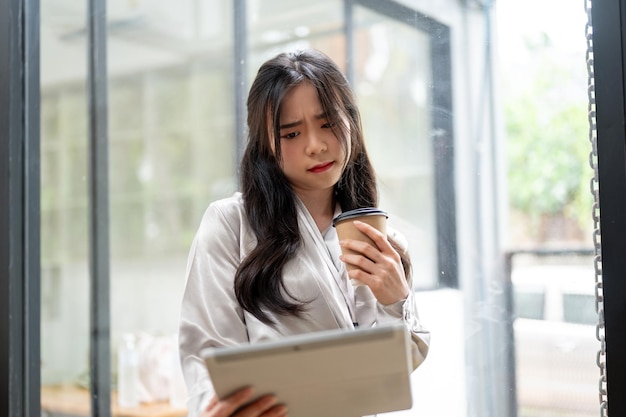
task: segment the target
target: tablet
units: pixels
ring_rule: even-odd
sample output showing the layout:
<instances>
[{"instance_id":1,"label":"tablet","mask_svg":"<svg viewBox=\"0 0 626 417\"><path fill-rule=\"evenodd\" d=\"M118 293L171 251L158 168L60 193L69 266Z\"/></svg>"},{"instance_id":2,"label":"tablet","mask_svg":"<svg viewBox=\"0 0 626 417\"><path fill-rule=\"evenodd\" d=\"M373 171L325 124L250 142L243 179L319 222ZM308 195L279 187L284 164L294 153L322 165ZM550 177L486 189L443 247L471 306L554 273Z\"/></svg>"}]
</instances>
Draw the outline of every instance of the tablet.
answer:
<instances>
[{"instance_id":1,"label":"tablet","mask_svg":"<svg viewBox=\"0 0 626 417\"><path fill-rule=\"evenodd\" d=\"M412 408L410 374L412 370L410 354L410 338L405 327L400 325L353 330L333 330L285 337L275 341L225 348L210 348L203 351L202 356L207 366L218 398L223 398L246 386L254 387L256 396L272 393L276 395L279 402L286 405L291 417L355 417Z\"/></svg>"}]
</instances>

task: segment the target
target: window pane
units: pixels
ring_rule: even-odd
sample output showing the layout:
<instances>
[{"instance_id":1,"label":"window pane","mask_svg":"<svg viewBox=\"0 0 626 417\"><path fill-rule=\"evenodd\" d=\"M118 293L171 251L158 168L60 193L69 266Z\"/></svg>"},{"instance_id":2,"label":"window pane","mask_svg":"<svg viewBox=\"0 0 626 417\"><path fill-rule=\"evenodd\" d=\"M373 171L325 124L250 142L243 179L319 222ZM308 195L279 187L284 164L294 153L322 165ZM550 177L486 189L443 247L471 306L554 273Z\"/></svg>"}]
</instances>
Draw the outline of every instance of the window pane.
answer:
<instances>
[{"instance_id":1,"label":"window pane","mask_svg":"<svg viewBox=\"0 0 626 417\"><path fill-rule=\"evenodd\" d=\"M208 202L233 194L237 185L235 152L233 78L233 11L230 1L178 2L155 1L134 3L120 3L110 11L110 19L133 22L109 33L109 103L111 242L111 330L114 406L124 408L140 405L147 414L153 405L175 416L185 415L185 391L177 358L177 337L179 311L185 282L185 266L190 245ZM141 389L133 389L132 380L138 378Z\"/></svg>"},{"instance_id":2,"label":"window pane","mask_svg":"<svg viewBox=\"0 0 626 417\"><path fill-rule=\"evenodd\" d=\"M89 310L87 163L88 146L87 135L86 64L86 40L81 31L85 26L85 5L80 1L66 7L54 1L42 3L41 12L41 246L41 357L42 408L44 412L64 410L76 387L83 391L89 386ZM75 412L89 414L89 403L85 400Z\"/></svg>"},{"instance_id":3,"label":"window pane","mask_svg":"<svg viewBox=\"0 0 626 417\"><path fill-rule=\"evenodd\" d=\"M144 411L157 404L175 415L185 415L174 340L185 279L185 267L191 242L207 204L237 190L236 124L234 86L249 84L262 62L279 52L310 47L323 50L351 75L361 112L368 149L378 174L382 207L390 212L392 224L406 236L413 260L415 293L422 322L434 335L428 359L412 376L415 407L394 415L496 416L595 415L597 411L597 370L592 260L515 254L511 277L502 266L503 252L513 247L560 251L589 246L588 142L586 128L583 10L571 2L497 2L497 10L454 0L386 2L327 0L306 3L283 0L246 0L246 30L234 27L236 3L219 0L130 2L111 0L108 4L109 126L111 270L111 336L114 407L121 405L116 391L132 378L133 355L121 349L134 344L142 389L139 400ZM42 399L45 411L89 416L88 333L87 134L85 11L81 3L58 0L42 3ZM443 281L439 265L450 253L458 254L458 288L438 288ZM451 74L444 83L436 70L437 48L448 48ZM451 122L450 141L441 145L435 125L440 112ZM244 45L245 80L235 79L234 46ZM459 224L452 237L441 235L441 208ZM457 202L446 207L438 195L447 186ZM436 97L451 95L450 107L435 110ZM554 31L553 21L577 23ZM509 295L509 278L516 288ZM446 37L436 27L450 30ZM236 31L248 37L235 39Z\"/></svg>"},{"instance_id":4,"label":"window pane","mask_svg":"<svg viewBox=\"0 0 626 417\"><path fill-rule=\"evenodd\" d=\"M312 2L296 2L285 0L254 0L249 2L247 13L249 35L248 40L249 55L248 78L249 84L253 80L260 65L268 59L281 52L300 49L313 48L321 50L331 57L341 68L345 68L345 47L343 11L343 2L336 0L323 0Z\"/></svg>"},{"instance_id":5,"label":"window pane","mask_svg":"<svg viewBox=\"0 0 626 417\"><path fill-rule=\"evenodd\" d=\"M523 290L515 290L514 297L515 318L522 318L540 320L544 319L544 309L545 297L543 292L538 292Z\"/></svg>"},{"instance_id":6,"label":"window pane","mask_svg":"<svg viewBox=\"0 0 626 417\"><path fill-rule=\"evenodd\" d=\"M599 322L595 307L595 282L592 256L574 256L574 248L592 248L592 195L589 191L589 182L593 173L589 166L590 146L587 115L587 82L584 33L586 19L585 8L577 8L570 2L561 0L547 3L539 1L521 3L506 1L500 3L497 12L499 33L498 48L501 77L502 110L504 115L508 172L509 244L513 247L529 248L537 251L537 255L514 255L513 272L519 283L541 283L546 289L545 320L515 324L518 410L520 416L561 415L594 416L598 414L598 381L600 370L595 362L600 345L595 336L595 325ZM541 251L554 252L554 256L540 255ZM553 24L562 21L558 28Z\"/></svg>"},{"instance_id":7,"label":"window pane","mask_svg":"<svg viewBox=\"0 0 626 417\"><path fill-rule=\"evenodd\" d=\"M594 281L591 256L577 256L565 253L555 256L538 254L516 254L513 264L513 281L515 289L515 315L514 332L515 336L516 380L519 411L521 416L545 415L552 412L570 415L592 416L597 402L597 382L599 369L594 361L600 345L594 336L598 317L595 308Z\"/></svg>"},{"instance_id":8,"label":"window pane","mask_svg":"<svg viewBox=\"0 0 626 417\"><path fill-rule=\"evenodd\" d=\"M595 326L598 322L598 316L595 310L595 296L582 294L563 294L564 322L569 323L583 324Z\"/></svg>"},{"instance_id":9,"label":"window pane","mask_svg":"<svg viewBox=\"0 0 626 417\"><path fill-rule=\"evenodd\" d=\"M134 335L142 384L139 400L146 415L154 414L153 403L172 415L184 415L184 390L181 395L175 340L188 249L207 202L232 194L236 188L232 74L232 8L220 1L170 3L163 1L132 3L111 1L108 8L110 245L111 261L111 321L113 409L117 411L118 363L118 348L126 334ZM42 315L42 376L44 409L49 412L89 415L89 336L87 209L87 134L86 73L84 5L59 1L47 2L42 9L42 233L43 244Z\"/></svg>"},{"instance_id":10,"label":"window pane","mask_svg":"<svg viewBox=\"0 0 626 417\"><path fill-rule=\"evenodd\" d=\"M407 24L385 16L363 7L356 7L354 15L355 39L355 87L360 107L367 146L377 173L381 194L381 206L390 213L390 223L402 231L410 243L409 247L413 266L415 287L425 288L437 286L436 236L434 161L432 123L430 118L432 77L429 34Z\"/></svg>"}]
</instances>

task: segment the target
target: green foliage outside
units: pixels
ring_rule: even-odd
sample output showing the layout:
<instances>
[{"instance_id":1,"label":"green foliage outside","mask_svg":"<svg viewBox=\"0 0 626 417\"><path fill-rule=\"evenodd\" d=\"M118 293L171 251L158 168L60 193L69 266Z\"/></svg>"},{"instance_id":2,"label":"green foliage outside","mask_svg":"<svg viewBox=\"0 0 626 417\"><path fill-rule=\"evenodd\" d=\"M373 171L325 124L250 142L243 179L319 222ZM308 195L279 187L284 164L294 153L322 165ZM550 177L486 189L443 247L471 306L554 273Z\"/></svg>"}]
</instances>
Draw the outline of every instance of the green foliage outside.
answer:
<instances>
[{"instance_id":1,"label":"green foliage outside","mask_svg":"<svg viewBox=\"0 0 626 417\"><path fill-rule=\"evenodd\" d=\"M584 90L568 90L568 80L572 80L572 71L552 54L548 45L543 45L533 50L538 62L529 84L507 100L505 113L507 134L508 182L510 203L512 207L525 215L535 224L544 216L562 216L575 219L582 230L591 218L592 195L588 186L593 173L589 164L589 155L591 148L588 136L587 104Z\"/></svg>"}]
</instances>

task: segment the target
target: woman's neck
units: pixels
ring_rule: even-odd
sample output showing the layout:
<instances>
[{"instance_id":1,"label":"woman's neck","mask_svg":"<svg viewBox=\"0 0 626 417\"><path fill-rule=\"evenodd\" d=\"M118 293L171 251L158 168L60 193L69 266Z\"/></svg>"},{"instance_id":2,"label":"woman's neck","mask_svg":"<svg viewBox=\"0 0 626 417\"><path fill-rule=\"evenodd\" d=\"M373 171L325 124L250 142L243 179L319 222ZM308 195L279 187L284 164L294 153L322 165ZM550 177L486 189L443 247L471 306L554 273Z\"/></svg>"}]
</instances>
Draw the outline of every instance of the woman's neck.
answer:
<instances>
[{"instance_id":1,"label":"woman's neck","mask_svg":"<svg viewBox=\"0 0 626 417\"><path fill-rule=\"evenodd\" d=\"M298 193L299 197L313 218L319 230L322 231L326 230L330 226L335 210L335 202L333 196L333 191L332 188L329 192L310 194L304 194Z\"/></svg>"}]
</instances>

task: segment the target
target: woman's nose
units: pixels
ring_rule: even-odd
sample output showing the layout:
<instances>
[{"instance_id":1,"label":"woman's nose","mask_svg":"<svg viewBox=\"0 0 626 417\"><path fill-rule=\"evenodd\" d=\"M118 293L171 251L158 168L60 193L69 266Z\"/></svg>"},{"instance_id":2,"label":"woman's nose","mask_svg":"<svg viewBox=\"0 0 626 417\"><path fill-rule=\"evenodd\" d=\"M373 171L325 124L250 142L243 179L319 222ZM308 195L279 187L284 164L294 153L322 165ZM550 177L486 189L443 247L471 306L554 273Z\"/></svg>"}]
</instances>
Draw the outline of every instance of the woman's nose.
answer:
<instances>
[{"instance_id":1,"label":"woman's nose","mask_svg":"<svg viewBox=\"0 0 626 417\"><path fill-rule=\"evenodd\" d=\"M317 154L325 151L327 148L326 142L322 135L316 132L310 133L308 138L306 152L311 155Z\"/></svg>"}]
</instances>

